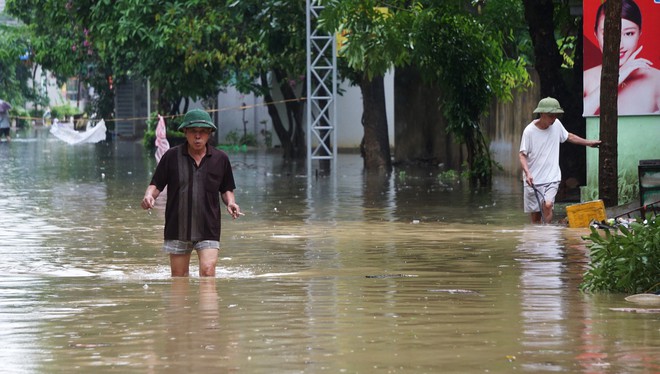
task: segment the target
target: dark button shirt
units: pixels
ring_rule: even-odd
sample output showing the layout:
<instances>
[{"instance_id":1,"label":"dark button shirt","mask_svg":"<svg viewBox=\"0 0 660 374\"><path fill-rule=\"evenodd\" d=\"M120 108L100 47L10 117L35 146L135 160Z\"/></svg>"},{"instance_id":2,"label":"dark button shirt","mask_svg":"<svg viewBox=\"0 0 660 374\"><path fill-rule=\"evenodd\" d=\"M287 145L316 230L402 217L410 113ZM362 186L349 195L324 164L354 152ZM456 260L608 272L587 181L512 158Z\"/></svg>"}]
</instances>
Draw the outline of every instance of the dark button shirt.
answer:
<instances>
[{"instance_id":1,"label":"dark button shirt","mask_svg":"<svg viewBox=\"0 0 660 374\"><path fill-rule=\"evenodd\" d=\"M204 240L219 240L221 228L220 217L221 208L220 194L236 189L231 166L227 154L208 145L206 154L198 166L188 152L187 144L182 144L168 150L163 156L157 166L150 184L155 186L161 193L167 186L167 199L165 216L164 239L169 240L197 241Z\"/></svg>"}]
</instances>

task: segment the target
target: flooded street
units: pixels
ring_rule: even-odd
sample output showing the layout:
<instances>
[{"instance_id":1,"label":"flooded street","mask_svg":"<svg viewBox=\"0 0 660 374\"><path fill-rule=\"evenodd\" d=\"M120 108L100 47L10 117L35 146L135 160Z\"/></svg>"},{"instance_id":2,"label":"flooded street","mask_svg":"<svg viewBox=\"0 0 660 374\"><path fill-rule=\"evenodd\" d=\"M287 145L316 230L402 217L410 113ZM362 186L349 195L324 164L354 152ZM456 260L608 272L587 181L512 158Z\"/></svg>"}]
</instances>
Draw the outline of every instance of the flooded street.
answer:
<instances>
[{"instance_id":1,"label":"flooded street","mask_svg":"<svg viewBox=\"0 0 660 374\"><path fill-rule=\"evenodd\" d=\"M51 137L46 130L33 131L0 144L0 300L0 359L5 373L117 372L122 373L503 373L660 373L660 314L621 313L610 308L635 307L624 300L625 295L584 295L578 290L586 262L583 236L589 231L555 226L532 226L523 212L520 181L513 178L497 178L491 191L472 192L458 185L443 185L436 172L397 169L390 178L364 177L360 155L339 155L337 176L308 180L302 165L283 165L280 153L248 152L230 153L237 185L236 198L246 216L234 221L224 211L218 277L200 280L194 255L189 278L171 279L168 258L161 253L164 201L149 213L139 205L156 163L139 142L120 141L70 146Z\"/></svg>"}]
</instances>

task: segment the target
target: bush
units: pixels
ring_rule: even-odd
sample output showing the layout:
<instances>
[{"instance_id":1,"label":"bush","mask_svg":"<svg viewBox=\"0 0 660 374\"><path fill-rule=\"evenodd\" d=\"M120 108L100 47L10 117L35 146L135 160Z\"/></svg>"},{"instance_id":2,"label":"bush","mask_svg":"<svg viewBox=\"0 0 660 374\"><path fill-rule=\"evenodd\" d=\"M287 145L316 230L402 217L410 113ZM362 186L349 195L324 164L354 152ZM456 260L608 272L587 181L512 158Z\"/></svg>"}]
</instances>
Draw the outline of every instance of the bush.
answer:
<instances>
[{"instance_id":1,"label":"bush","mask_svg":"<svg viewBox=\"0 0 660 374\"><path fill-rule=\"evenodd\" d=\"M40 120L43 118L44 114L44 110L42 109L31 109L29 113L29 116L36 119Z\"/></svg>"},{"instance_id":2,"label":"bush","mask_svg":"<svg viewBox=\"0 0 660 374\"><path fill-rule=\"evenodd\" d=\"M240 136L236 130L231 130L233 131L228 132L225 138L225 140L226 144L233 145L239 145L240 143Z\"/></svg>"},{"instance_id":3,"label":"bush","mask_svg":"<svg viewBox=\"0 0 660 374\"><path fill-rule=\"evenodd\" d=\"M27 110L21 107L15 107L10 110L10 117L14 117L17 129L18 128L26 128L30 126L30 122L28 118L30 117L30 116Z\"/></svg>"},{"instance_id":4,"label":"bush","mask_svg":"<svg viewBox=\"0 0 660 374\"><path fill-rule=\"evenodd\" d=\"M452 184L460 180L461 176L459 172L450 169L442 172L438 174L437 178L440 183L445 184Z\"/></svg>"},{"instance_id":5,"label":"bush","mask_svg":"<svg viewBox=\"0 0 660 374\"><path fill-rule=\"evenodd\" d=\"M235 130L230 131L226 134L225 139L226 144L231 145L236 145L257 146L257 140L256 136L252 133L248 133L242 136Z\"/></svg>"},{"instance_id":6,"label":"bush","mask_svg":"<svg viewBox=\"0 0 660 374\"><path fill-rule=\"evenodd\" d=\"M66 105L54 106L51 109L51 118L55 119L56 118L61 121L66 121L70 117L75 116L73 115L79 114L79 110L77 108L64 104Z\"/></svg>"},{"instance_id":7,"label":"bush","mask_svg":"<svg viewBox=\"0 0 660 374\"><path fill-rule=\"evenodd\" d=\"M611 233L609 229L604 229L604 236L595 228L591 227L591 235L582 238L592 242L586 246L590 249L590 262L581 285L581 290L590 292L601 291L617 292L633 294L653 291L654 288L659 286L660 276L660 220L654 218L645 224L637 223L631 223L629 227L619 226Z\"/></svg>"}]
</instances>

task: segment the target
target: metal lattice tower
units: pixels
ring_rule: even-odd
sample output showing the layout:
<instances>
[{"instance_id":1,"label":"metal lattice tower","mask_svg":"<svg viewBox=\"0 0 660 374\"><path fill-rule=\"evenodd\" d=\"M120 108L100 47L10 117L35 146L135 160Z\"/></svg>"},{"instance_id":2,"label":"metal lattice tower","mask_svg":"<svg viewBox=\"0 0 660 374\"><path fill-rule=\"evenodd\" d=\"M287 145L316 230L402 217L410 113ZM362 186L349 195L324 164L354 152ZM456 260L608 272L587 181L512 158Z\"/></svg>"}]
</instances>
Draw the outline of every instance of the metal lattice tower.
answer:
<instances>
[{"instance_id":1,"label":"metal lattice tower","mask_svg":"<svg viewBox=\"0 0 660 374\"><path fill-rule=\"evenodd\" d=\"M337 151L336 140L336 102L337 78L336 50L335 35L318 30L316 26L319 13L323 10L322 0L306 0L306 46L307 68L307 103L306 107L307 121L307 168L308 176L312 175L313 160L327 160L331 162L331 170L335 172Z\"/></svg>"}]
</instances>

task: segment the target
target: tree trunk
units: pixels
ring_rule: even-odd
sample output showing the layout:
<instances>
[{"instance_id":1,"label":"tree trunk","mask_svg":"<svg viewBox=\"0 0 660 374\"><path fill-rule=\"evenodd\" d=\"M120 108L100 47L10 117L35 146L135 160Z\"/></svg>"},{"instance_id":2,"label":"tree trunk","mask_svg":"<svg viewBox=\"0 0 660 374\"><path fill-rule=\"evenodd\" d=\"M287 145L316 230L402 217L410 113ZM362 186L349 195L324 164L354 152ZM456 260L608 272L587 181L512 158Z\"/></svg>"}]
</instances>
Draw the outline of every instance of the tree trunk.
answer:
<instances>
[{"instance_id":1,"label":"tree trunk","mask_svg":"<svg viewBox=\"0 0 660 374\"><path fill-rule=\"evenodd\" d=\"M285 106L287 114L287 118L289 125L291 139L293 147L292 159L304 159L306 155L306 145L303 118L304 102L299 100L293 88L289 82L288 75L279 69L275 69L274 72L275 77L279 83L280 90L285 100ZM306 93L303 89L303 95Z\"/></svg>"},{"instance_id":2,"label":"tree trunk","mask_svg":"<svg viewBox=\"0 0 660 374\"><path fill-rule=\"evenodd\" d=\"M622 0L608 0L605 15L606 19L605 23L602 72L601 76L600 107L600 137L602 141L599 154L599 196L607 207L616 206L618 202L618 159L617 155L618 111L618 86L619 64L619 54L621 35L621 20Z\"/></svg>"},{"instance_id":3,"label":"tree trunk","mask_svg":"<svg viewBox=\"0 0 660 374\"><path fill-rule=\"evenodd\" d=\"M581 78L572 85L567 84L562 73L562 58L554 35L555 29L554 10L555 0L523 0L525 11L525 16L534 48L535 58L535 67L539 75L541 98L549 96L556 98L560 103L565 112L561 120L567 130L584 138L586 123L582 116L583 110L582 91ZM586 152L583 146L579 146L569 143L564 143L560 149L560 163L563 181L574 178L583 186L586 182ZM582 74L582 68L581 59L575 61L572 78ZM563 184L561 194L566 192ZM564 11L568 11L565 6Z\"/></svg>"},{"instance_id":4,"label":"tree trunk","mask_svg":"<svg viewBox=\"0 0 660 374\"><path fill-rule=\"evenodd\" d=\"M363 153L365 170L369 172L378 172L387 173L391 172L392 166L388 130L383 75L374 77L371 81L365 75L359 83L363 97L363 115L362 119L364 130L364 134L362 148Z\"/></svg>"},{"instance_id":5,"label":"tree trunk","mask_svg":"<svg viewBox=\"0 0 660 374\"><path fill-rule=\"evenodd\" d=\"M277 82L279 82L279 87L285 102L286 119L289 126L287 128L274 101L268 81L266 73L260 74L261 83L264 93L264 100L266 100L268 113L272 121L274 130L280 141L283 151L283 157L288 160L297 159L305 159L306 151L305 133L303 129L303 114L304 104L296 99L298 98L286 79L284 73L280 71L274 71L274 75Z\"/></svg>"},{"instance_id":6,"label":"tree trunk","mask_svg":"<svg viewBox=\"0 0 660 374\"><path fill-rule=\"evenodd\" d=\"M264 99L267 104L267 110L272 122L274 130L280 142L283 152L283 157L286 159L292 159L294 154L293 148L294 148L289 135L289 131L285 127L282 121L277 107L274 103L273 97L270 92L266 73L261 73L260 77L262 86L264 89Z\"/></svg>"},{"instance_id":7,"label":"tree trunk","mask_svg":"<svg viewBox=\"0 0 660 374\"><path fill-rule=\"evenodd\" d=\"M396 163L410 164L425 163L436 165L443 164L446 169L457 169L462 165L458 152L452 141L451 135L446 132L446 121L439 105L439 99L442 95L440 89L435 86L431 86L422 80L422 76L415 67L406 67L396 68L394 79L394 134L395 140L394 159Z\"/></svg>"}]
</instances>

